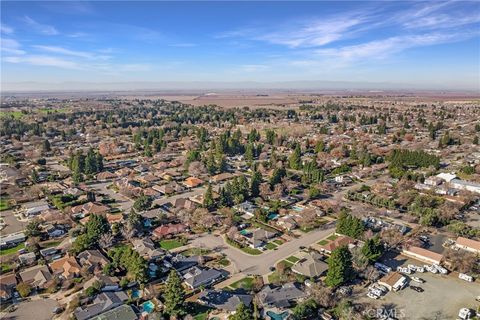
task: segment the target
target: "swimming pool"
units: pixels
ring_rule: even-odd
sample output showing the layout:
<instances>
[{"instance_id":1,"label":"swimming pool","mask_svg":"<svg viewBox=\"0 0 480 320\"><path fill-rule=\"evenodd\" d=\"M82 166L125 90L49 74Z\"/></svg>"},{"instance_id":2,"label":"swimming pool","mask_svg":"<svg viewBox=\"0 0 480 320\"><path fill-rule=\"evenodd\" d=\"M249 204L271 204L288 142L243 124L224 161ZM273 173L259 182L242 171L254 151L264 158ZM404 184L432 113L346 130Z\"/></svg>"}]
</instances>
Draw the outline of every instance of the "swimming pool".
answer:
<instances>
[{"instance_id":1,"label":"swimming pool","mask_svg":"<svg viewBox=\"0 0 480 320\"><path fill-rule=\"evenodd\" d=\"M244 229L245 230L241 230L240 233L240 234L245 236L246 235L250 234L250 232L248 230Z\"/></svg>"},{"instance_id":2,"label":"swimming pool","mask_svg":"<svg viewBox=\"0 0 480 320\"><path fill-rule=\"evenodd\" d=\"M132 298L140 298L141 296L141 291L139 290L132 290L131 295Z\"/></svg>"},{"instance_id":3,"label":"swimming pool","mask_svg":"<svg viewBox=\"0 0 480 320\"><path fill-rule=\"evenodd\" d=\"M270 213L269 215L268 213L267 219L270 220L274 220L278 218L278 214L274 213Z\"/></svg>"},{"instance_id":4,"label":"swimming pool","mask_svg":"<svg viewBox=\"0 0 480 320\"><path fill-rule=\"evenodd\" d=\"M148 301L147 301L142 304L142 308L145 312L150 313L152 313L154 311L155 307L154 303L150 300Z\"/></svg>"},{"instance_id":5,"label":"swimming pool","mask_svg":"<svg viewBox=\"0 0 480 320\"><path fill-rule=\"evenodd\" d=\"M300 212L304 210L304 208L296 206L292 206L292 209L295 211Z\"/></svg>"},{"instance_id":6,"label":"swimming pool","mask_svg":"<svg viewBox=\"0 0 480 320\"><path fill-rule=\"evenodd\" d=\"M284 311L284 312L279 314L272 311L267 311L266 314L273 320L283 320L287 318L289 314L288 311Z\"/></svg>"}]
</instances>

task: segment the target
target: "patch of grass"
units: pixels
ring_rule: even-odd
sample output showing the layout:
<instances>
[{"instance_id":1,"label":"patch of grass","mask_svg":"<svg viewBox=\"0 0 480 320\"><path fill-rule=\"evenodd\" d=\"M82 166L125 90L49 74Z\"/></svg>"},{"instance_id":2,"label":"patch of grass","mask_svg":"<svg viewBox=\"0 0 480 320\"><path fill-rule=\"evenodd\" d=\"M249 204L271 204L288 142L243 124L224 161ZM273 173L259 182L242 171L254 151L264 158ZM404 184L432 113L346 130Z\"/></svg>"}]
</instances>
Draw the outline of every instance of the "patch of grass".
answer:
<instances>
[{"instance_id":1,"label":"patch of grass","mask_svg":"<svg viewBox=\"0 0 480 320\"><path fill-rule=\"evenodd\" d=\"M281 263L285 264L286 267L291 268L289 267L293 266L294 263L287 260L282 260Z\"/></svg>"},{"instance_id":2,"label":"patch of grass","mask_svg":"<svg viewBox=\"0 0 480 320\"><path fill-rule=\"evenodd\" d=\"M233 289L237 289L242 288L246 290L252 290L254 278L252 277L246 277L233 283L229 286Z\"/></svg>"},{"instance_id":3,"label":"patch of grass","mask_svg":"<svg viewBox=\"0 0 480 320\"><path fill-rule=\"evenodd\" d=\"M273 250L277 248L277 245L275 243L271 242L269 244L268 242L265 246L265 248L269 250Z\"/></svg>"},{"instance_id":4,"label":"patch of grass","mask_svg":"<svg viewBox=\"0 0 480 320\"><path fill-rule=\"evenodd\" d=\"M281 280L281 276L276 272L274 272L268 275L268 279L269 283L279 283Z\"/></svg>"},{"instance_id":5,"label":"patch of grass","mask_svg":"<svg viewBox=\"0 0 480 320\"><path fill-rule=\"evenodd\" d=\"M248 247L245 247L241 248L241 250L248 254L255 255L259 255L263 252L261 250L253 248Z\"/></svg>"},{"instance_id":6,"label":"patch of grass","mask_svg":"<svg viewBox=\"0 0 480 320\"><path fill-rule=\"evenodd\" d=\"M282 245L284 242L283 241L279 239L277 239L273 240L274 243L278 245Z\"/></svg>"},{"instance_id":7,"label":"patch of grass","mask_svg":"<svg viewBox=\"0 0 480 320\"><path fill-rule=\"evenodd\" d=\"M0 250L0 255L7 255L17 253L18 250L26 248L24 243L20 243L20 244L14 247L9 248Z\"/></svg>"},{"instance_id":8,"label":"patch of grass","mask_svg":"<svg viewBox=\"0 0 480 320\"><path fill-rule=\"evenodd\" d=\"M6 199L0 199L0 211L2 211L7 210L11 208L10 201Z\"/></svg>"},{"instance_id":9,"label":"patch of grass","mask_svg":"<svg viewBox=\"0 0 480 320\"><path fill-rule=\"evenodd\" d=\"M325 239L320 241L316 244L323 245L321 246L328 244L329 242L329 241Z\"/></svg>"},{"instance_id":10,"label":"patch of grass","mask_svg":"<svg viewBox=\"0 0 480 320\"><path fill-rule=\"evenodd\" d=\"M206 255L210 253L211 253L211 251L210 249L202 248L191 248L181 252L182 255L189 257L189 256L202 255Z\"/></svg>"},{"instance_id":11,"label":"patch of grass","mask_svg":"<svg viewBox=\"0 0 480 320\"><path fill-rule=\"evenodd\" d=\"M159 243L162 249L166 250L170 250L183 246L183 245L180 241L175 239L170 239L172 240L163 240Z\"/></svg>"},{"instance_id":12,"label":"patch of grass","mask_svg":"<svg viewBox=\"0 0 480 320\"><path fill-rule=\"evenodd\" d=\"M25 115L20 111L1 111L0 114L0 118L9 118L20 119Z\"/></svg>"},{"instance_id":13,"label":"patch of grass","mask_svg":"<svg viewBox=\"0 0 480 320\"><path fill-rule=\"evenodd\" d=\"M300 260L300 259L294 256L289 256L291 257L286 258L286 260L294 264L298 261Z\"/></svg>"},{"instance_id":14,"label":"patch of grass","mask_svg":"<svg viewBox=\"0 0 480 320\"><path fill-rule=\"evenodd\" d=\"M38 112L45 114L60 113L64 113L70 110L69 108L42 108L38 109Z\"/></svg>"},{"instance_id":15,"label":"patch of grass","mask_svg":"<svg viewBox=\"0 0 480 320\"><path fill-rule=\"evenodd\" d=\"M230 265L230 261L226 258L223 258L218 261L218 262L221 266L225 267L229 265Z\"/></svg>"},{"instance_id":16,"label":"patch of grass","mask_svg":"<svg viewBox=\"0 0 480 320\"><path fill-rule=\"evenodd\" d=\"M333 241L337 239L339 237L337 235L333 234L328 237L326 238L329 240Z\"/></svg>"},{"instance_id":17,"label":"patch of grass","mask_svg":"<svg viewBox=\"0 0 480 320\"><path fill-rule=\"evenodd\" d=\"M12 270L14 268L9 264L5 263L1 263L3 264L0 264L0 269L2 274L5 273L6 273Z\"/></svg>"}]
</instances>

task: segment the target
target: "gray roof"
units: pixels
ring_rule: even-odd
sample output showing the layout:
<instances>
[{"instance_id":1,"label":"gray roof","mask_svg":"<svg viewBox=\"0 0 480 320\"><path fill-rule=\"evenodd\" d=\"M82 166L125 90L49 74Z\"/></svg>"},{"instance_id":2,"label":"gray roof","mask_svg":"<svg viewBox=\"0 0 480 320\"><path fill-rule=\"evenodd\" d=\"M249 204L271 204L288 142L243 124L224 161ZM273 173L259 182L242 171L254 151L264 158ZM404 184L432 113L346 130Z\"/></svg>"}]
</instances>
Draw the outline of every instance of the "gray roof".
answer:
<instances>
[{"instance_id":1,"label":"gray roof","mask_svg":"<svg viewBox=\"0 0 480 320\"><path fill-rule=\"evenodd\" d=\"M306 293L293 283L287 283L280 287L274 287L270 285L265 287L259 292L259 296L261 303L265 306L272 306L280 308L285 308L290 306L292 301L294 301L306 297Z\"/></svg>"},{"instance_id":2,"label":"gray roof","mask_svg":"<svg viewBox=\"0 0 480 320\"><path fill-rule=\"evenodd\" d=\"M215 282L224 277L224 275L221 271L214 269L202 269L198 267L193 267L186 272L183 277L185 282L191 287L195 289L201 286L207 286Z\"/></svg>"},{"instance_id":3,"label":"gray roof","mask_svg":"<svg viewBox=\"0 0 480 320\"><path fill-rule=\"evenodd\" d=\"M242 303L248 307L252 303L253 297L249 294L243 294L227 291L205 290L199 295L199 300L207 306L232 312L236 310L237 306Z\"/></svg>"},{"instance_id":4,"label":"gray roof","mask_svg":"<svg viewBox=\"0 0 480 320\"><path fill-rule=\"evenodd\" d=\"M118 292L107 292L99 294L95 299L92 304L76 308L74 314L77 320L84 320L91 319L103 313L119 306L123 304L128 298L126 294L122 291Z\"/></svg>"},{"instance_id":5,"label":"gray roof","mask_svg":"<svg viewBox=\"0 0 480 320\"><path fill-rule=\"evenodd\" d=\"M328 268L328 264L322 261L322 255L315 253L310 253L303 258L298 261L291 267L292 271L303 275L309 277L317 277L324 273Z\"/></svg>"},{"instance_id":6,"label":"gray roof","mask_svg":"<svg viewBox=\"0 0 480 320\"><path fill-rule=\"evenodd\" d=\"M96 320L134 320L138 319L138 318L131 306L124 304L120 306L108 311L101 314L94 318Z\"/></svg>"}]
</instances>

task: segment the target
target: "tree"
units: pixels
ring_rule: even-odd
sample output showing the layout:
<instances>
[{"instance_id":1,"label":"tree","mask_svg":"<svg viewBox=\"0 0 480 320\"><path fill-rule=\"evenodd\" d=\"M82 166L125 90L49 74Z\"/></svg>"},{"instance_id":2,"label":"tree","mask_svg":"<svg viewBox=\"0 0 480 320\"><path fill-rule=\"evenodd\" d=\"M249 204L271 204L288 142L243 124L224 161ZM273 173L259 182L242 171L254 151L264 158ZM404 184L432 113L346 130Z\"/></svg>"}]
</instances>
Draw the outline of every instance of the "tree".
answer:
<instances>
[{"instance_id":1,"label":"tree","mask_svg":"<svg viewBox=\"0 0 480 320\"><path fill-rule=\"evenodd\" d=\"M381 255L383 251L383 247L378 236L367 240L364 244L361 250L363 254L368 260L371 263L375 262Z\"/></svg>"},{"instance_id":2,"label":"tree","mask_svg":"<svg viewBox=\"0 0 480 320\"><path fill-rule=\"evenodd\" d=\"M138 212L144 211L150 208L152 204L152 200L151 197L144 195L142 195L136 199L133 205L133 208Z\"/></svg>"},{"instance_id":3,"label":"tree","mask_svg":"<svg viewBox=\"0 0 480 320\"><path fill-rule=\"evenodd\" d=\"M28 223L26 227L25 234L28 237L35 237L39 236L41 232L40 229L40 220L36 219L33 219Z\"/></svg>"},{"instance_id":4,"label":"tree","mask_svg":"<svg viewBox=\"0 0 480 320\"><path fill-rule=\"evenodd\" d=\"M141 230L143 226L143 217L134 210L130 210L130 211L127 217L127 226L130 230L134 230L136 232Z\"/></svg>"},{"instance_id":5,"label":"tree","mask_svg":"<svg viewBox=\"0 0 480 320\"><path fill-rule=\"evenodd\" d=\"M31 173L31 181L35 184L39 182L39 177L37 172L34 168Z\"/></svg>"},{"instance_id":6,"label":"tree","mask_svg":"<svg viewBox=\"0 0 480 320\"><path fill-rule=\"evenodd\" d=\"M163 296L164 302L165 312L171 316L185 315L184 302L185 304L185 293L181 283L181 281L176 271L175 270L171 270L167 279Z\"/></svg>"},{"instance_id":7,"label":"tree","mask_svg":"<svg viewBox=\"0 0 480 320\"><path fill-rule=\"evenodd\" d=\"M103 234L108 233L110 228L108 222L106 218L100 215L92 214L89 219L84 228L84 233L77 237L73 245L73 250L77 253L90 248L95 245L97 245L100 238Z\"/></svg>"},{"instance_id":8,"label":"tree","mask_svg":"<svg viewBox=\"0 0 480 320\"><path fill-rule=\"evenodd\" d=\"M43 143L43 151L45 152L49 152L51 151L51 147L50 143L48 139L45 139Z\"/></svg>"},{"instance_id":9,"label":"tree","mask_svg":"<svg viewBox=\"0 0 480 320\"><path fill-rule=\"evenodd\" d=\"M260 185L262 180L262 176L261 173L255 170L253 173L250 183L250 195L255 198L259 196L260 192Z\"/></svg>"},{"instance_id":10,"label":"tree","mask_svg":"<svg viewBox=\"0 0 480 320\"><path fill-rule=\"evenodd\" d=\"M313 299L309 299L305 301L297 304L292 310L293 319L296 320L308 319L314 316L315 312L318 307L317 303Z\"/></svg>"},{"instance_id":11,"label":"tree","mask_svg":"<svg viewBox=\"0 0 480 320\"><path fill-rule=\"evenodd\" d=\"M20 282L16 287L16 289L20 296L23 298L27 297L31 293L32 289L29 285L23 282Z\"/></svg>"},{"instance_id":12,"label":"tree","mask_svg":"<svg viewBox=\"0 0 480 320\"><path fill-rule=\"evenodd\" d=\"M251 310L242 302L237 306L235 314L229 317L229 320L251 320L253 319L253 315Z\"/></svg>"},{"instance_id":13,"label":"tree","mask_svg":"<svg viewBox=\"0 0 480 320\"><path fill-rule=\"evenodd\" d=\"M289 167L296 170L301 169L301 164L302 166L301 159L301 151L300 144L297 143L294 150L290 156L289 157Z\"/></svg>"},{"instance_id":14,"label":"tree","mask_svg":"<svg viewBox=\"0 0 480 320\"><path fill-rule=\"evenodd\" d=\"M347 246L341 246L343 247L336 248L328 259L328 270L327 275L325 280L325 284L330 287L335 287L341 285L346 282L352 279L354 275L352 264L352 257L350 252Z\"/></svg>"},{"instance_id":15,"label":"tree","mask_svg":"<svg viewBox=\"0 0 480 320\"><path fill-rule=\"evenodd\" d=\"M204 195L203 204L204 207L208 209L212 209L214 207L215 203L213 197L212 185L208 184L206 191Z\"/></svg>"},{"instance_id":16,"label":"tree","mask_svg":"<svg viewBox=\"0 0 480 320\"><path fill-rule=\"evenodd\" d=\"M351 215L344 211L343 210L340 214L336 227L336 231L341 234L349 236L357 239L363 234L364 230L364 225L361 219L355 217Z\"/></svg>"}]
</instances>

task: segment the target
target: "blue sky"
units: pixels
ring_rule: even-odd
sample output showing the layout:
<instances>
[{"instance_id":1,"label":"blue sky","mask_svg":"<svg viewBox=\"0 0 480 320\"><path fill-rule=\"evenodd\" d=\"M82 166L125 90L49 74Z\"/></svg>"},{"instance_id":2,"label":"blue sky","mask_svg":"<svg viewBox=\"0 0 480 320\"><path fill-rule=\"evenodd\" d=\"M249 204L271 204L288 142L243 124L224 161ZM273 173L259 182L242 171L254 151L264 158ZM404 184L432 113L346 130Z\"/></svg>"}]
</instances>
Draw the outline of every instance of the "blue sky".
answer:
<instances>
[{"instance_id":1,"label":"blue sky","mask_svg":"<svg viewBox=\"0 0 480 320\"><path fill-rule=\"evenodd\" d=\"M72 82L201 81L254 81L265 82L288 81L340 81L397 83L425 87L479 89L480 82L480 2L439 1L419 2L390 1L376 2L247 2L159 2L95 1L89 2L1 1L2 82L6 84L14 82Z\"/></svg>"}]
</instances>

